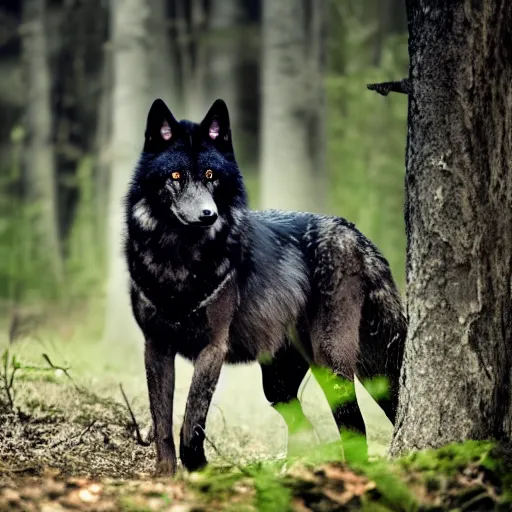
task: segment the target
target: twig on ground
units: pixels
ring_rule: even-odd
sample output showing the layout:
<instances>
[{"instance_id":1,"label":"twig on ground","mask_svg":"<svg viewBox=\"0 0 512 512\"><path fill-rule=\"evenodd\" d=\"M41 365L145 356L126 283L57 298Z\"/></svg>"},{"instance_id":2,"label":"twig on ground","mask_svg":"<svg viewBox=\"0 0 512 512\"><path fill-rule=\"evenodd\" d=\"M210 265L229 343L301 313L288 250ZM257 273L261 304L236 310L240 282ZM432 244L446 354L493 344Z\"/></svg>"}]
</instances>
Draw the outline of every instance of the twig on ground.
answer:
<instances>
[{"instance_id":1,"label":"twig on ground","mask_svg":"<svg viewBox=\"0 0 512 512\"><path fill-rule=\"evenodd\" d=\"M4 465L0 465L0 474L6 474L31 473L35 473L39 471L40 467L34 465L30 465L18 468L10 468Z\"/></svg>"},{"instance_id":2,"label":"twig on ground","mask_svg":"<svg viewBox=\"0 0 512 512\"><path fill-rule=\"evenodd\" d=\"M79 438L78 443L79 445L81 443L84 435L88 433L95 424L97 420L95 419L93 419L91 423L79 434Z\"/></svg>"},{"instance_id":3,"label":"twig on ground","mask_svg":"<svg viewBox=\"0 0 512 512\"><path fill-rule=\"evenodd\" d=\"M141 435L139 426L134 414L127 397L121 384L119 384L121 392L128 410L135 430L136 435L137 443L142 446L150 446L150 442L143 440Z\"/></svg>"},{"instance_id":4,"label":"twig on ground","mask_svg":"<svg viewBox=\"0 0 512 512\"><path fill-rule=\"evenodd\" d=\"M61 440L50 445L51 449L59 445L77 438L78 436L78 443L76 443L76 445L81 444L84 435L88 433L95 424L97 421L97 419L93 419L85 429L84 429L79 433L66 439Z\"/></svg>"},{"instance_id":5,"label":"twig on ground","mask_svg":"<svg viewBox=\"0 0 512 512\"><path fill-rule=\"evenodd\" d=\"M14 411L14 400L12 392L14 383L14 379L16 372L20 367L16 360L14 355L11 360L10 354L10 350L6 349L2 355L4 366L2 374L2 379L4 382L4 390L6 394L8 402L8 405L11 411ZM12 369L9 375L10 364L10 360L12 364Z\"/></svg>"},{"instance_id":6,"label":"twig on ground","mask_svg":"<svg viewBox=\"0 0 512 512\"><path fill-rule=\"evenodd\" d=\"M62 371L70 381L75 387L77 390L81 390L81 387L73 380L68 371L70 367L66 368L56 365L52 362L47 354L43 353L42 356L46 361L53 369Z\"/></svg>"},{"instance_id":7,"label":"twig on ground","mask_svg":"<svg viewBox=\"0 0 512 512\"><path fill-rule=\"evenodd\" d=\"M376 92L386 97L390 92L395 92L405 94L410 94L411 90L411 84L409 78L405 78L399 81L368 84L367 88Z\"/></svg>"},{"instance_id":8,"label":"twig on ground","mask_svg":"<svg viewBox=\"0 0 512 512\"><path fill-rule=\"evenodd\" d=\"M224 455L206 433L205 430L200 427L205 437L205 441L209 444L218 456L226 462L237 469L242 473L247 476L253 476L248 471L238 464L233 460Z\"/></svg>"},{"instance_id":9,"label":"twig on ground","mask_svg":"<svg viewBox=\"0 0 512 512\"><path fill-rule=\"evenodd\" d=\"M221 408L216 404L212 404L212 406L217 408L220 413L223 424L224 429L226 432L228 428L225 416Z\"/></svg>"}]
</instances>

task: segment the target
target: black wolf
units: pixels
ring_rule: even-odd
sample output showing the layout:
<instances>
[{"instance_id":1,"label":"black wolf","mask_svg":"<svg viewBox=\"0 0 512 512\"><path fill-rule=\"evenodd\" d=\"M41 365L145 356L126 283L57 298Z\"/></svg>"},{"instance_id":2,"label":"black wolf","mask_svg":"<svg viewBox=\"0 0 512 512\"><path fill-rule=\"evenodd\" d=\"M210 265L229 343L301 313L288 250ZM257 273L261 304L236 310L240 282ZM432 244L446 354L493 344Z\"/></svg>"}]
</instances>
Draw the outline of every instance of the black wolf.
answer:
<instances>
[{"instance_id":1,"label":"black wolf","mask_svg":"<svg viewBox=\"0 0 512 512\"><path fill-rule=\"evenodd\" d=\"M243 180L234 156L228 110L223 100L216 100L200 124L176 120L162 100L155 100L148 114L144 147L126 199L127 238L125 247L131 278L131 298L134 315L145 337L145 363L157 454L157 473L172 474L176 471L176 456L172 430L175 354L180 354L194 362L194 372L180 436L180 457L186 469L195 470L206 464L204 446L206 417L223 363L260 361L266 398L281 412L290 429L297 427L297 418L283 412L279 406L297 400L297 390L310 365L322 366L349 380L384 375L390 379L391 397L382 407L394 422L406 324L399 298L387 261L353 225L340 217L280 211L249 211ZM364 423L355 401L332 411L338 426L364 431Z\"/></svg>"}]
</instances>

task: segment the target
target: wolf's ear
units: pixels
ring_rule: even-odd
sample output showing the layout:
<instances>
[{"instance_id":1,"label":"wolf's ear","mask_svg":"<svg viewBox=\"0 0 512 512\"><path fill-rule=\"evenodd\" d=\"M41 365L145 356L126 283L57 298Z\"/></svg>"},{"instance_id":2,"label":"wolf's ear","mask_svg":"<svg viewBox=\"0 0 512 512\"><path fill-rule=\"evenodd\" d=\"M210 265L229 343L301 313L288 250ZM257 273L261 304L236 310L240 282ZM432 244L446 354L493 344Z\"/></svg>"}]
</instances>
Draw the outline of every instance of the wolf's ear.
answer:
<instances>
[{"instance_id":1,"label":"wolf's ear","mask_svg":"<svg viewBox=\"0 0 512 512\"><path fill-rule=\"evenodd\" d=\"M160 99L156 99L153 103L148 114L145 133L145 140L144 151L151 152L161 152L174 140L177 135L179 124L174 117L164 101Z\"/></svg>"},{"instance_id":2,"label":"wolf's ear","mask_svg":"<svg viewBox=\"0 0 512 512\"><path fill-rule=\"evenodd\" d=\"M217 147L225 151L231 149L232 149L231 132L228 108L222 99L217 99L210 108L202 122L201 127L207 139L213 141Z\"/></svg>"}]
</instances>

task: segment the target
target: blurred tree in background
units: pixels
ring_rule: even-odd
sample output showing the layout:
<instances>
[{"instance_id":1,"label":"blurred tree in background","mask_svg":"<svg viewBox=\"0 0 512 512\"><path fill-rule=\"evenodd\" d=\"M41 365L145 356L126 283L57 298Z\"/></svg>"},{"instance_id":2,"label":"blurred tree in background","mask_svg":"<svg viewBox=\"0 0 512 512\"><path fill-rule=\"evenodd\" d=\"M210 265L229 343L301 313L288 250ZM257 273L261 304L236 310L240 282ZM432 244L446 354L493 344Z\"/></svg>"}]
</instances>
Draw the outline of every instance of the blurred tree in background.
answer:
<instances>
[{"instance_id":1,"label":"blurred tree in background","mask_svg":"<svg viewBox=\"0 0 512 512\"><path fill-rule=\"evenodd\" d=\"M279 208L293 210L317 211L324 208L325 149L324 72L326 0L308 0L301 2L290 0L264 0L262 40L262 75L261 172L261 207L266 208Z\"/></svg>"},{"instance_id":2,"label":"blurred tree in background","mask_svg":"<svg viewBox=\"0 0 512 512\"><path fill-rule=\"evenodd\" d=\"M247 183L252 206L304 209L333 213L349 219L379 246L390 262L399 285L403 284L405 244L403 213L404 156L406 132L406 98L394 94L384 100L366 89L366 83L395 79L407 73L405 9L401 0L205 0L4 0L0 4L0 280L0 305L4 322L13 310L26 309L76 311L100 313L98 326L106 326L106 338L128 340L131 319L124 318L128 297L121 251L121 202L143 141L146 114L154 97L162 97L177 117L200 121L215 98L223 97L230 108L236 154ZM104 310L112 311L111 320L105 323Z\"/></svg>"}]
</instances>

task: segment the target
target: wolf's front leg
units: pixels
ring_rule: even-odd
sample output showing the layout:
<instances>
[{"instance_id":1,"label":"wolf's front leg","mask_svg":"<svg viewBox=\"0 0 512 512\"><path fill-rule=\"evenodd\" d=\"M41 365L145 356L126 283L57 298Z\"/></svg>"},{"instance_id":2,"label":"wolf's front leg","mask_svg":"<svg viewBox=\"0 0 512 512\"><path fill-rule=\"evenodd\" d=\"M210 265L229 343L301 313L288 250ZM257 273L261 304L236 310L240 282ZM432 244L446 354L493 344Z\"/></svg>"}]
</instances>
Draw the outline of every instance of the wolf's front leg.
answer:
<instances>
[{"instance_id":1,"label":"wolf's front leg","mask_svg":"<svg viewBox=\"0 0 512 512\"><path fill-rule=\"evenodd\" d=\"M185 411L185 416L180 436L180 457L185 467L190 471L197 470L205 466L207 462L204 451L205 427L207 415L213 394L217 385L226 351L223 347L208 345L200 354L195 363L194 371Z\"/></svg>"},{"instance_id":2,"label":"wolf's front leg","mask_svg":"<svg viewBox=\"0 0 512 512\"><path fill-rule=\"evenodd\" d=\"M146 338L145 351L145 361L147 382L156 448L157 461L156 466L156 475L173 475L176 470L176 452L173 437L173 401L175 381L175 353L168 347Z\"/></svg>"},{"instance_id":3,"label":"wolf's front leg","mask_svg":"<svg viewBox=\"0 0 512 512\"><path fill-rule=\"evenodd\" d=\"M213 394L219 379L221 369L228 351L229 330L236 302L236 291L232 283L228 283L218 299L212 304L207 307L208 324L211 331L211 341L200 353L195 362L194 371L187 401L184 420L180 435L180 457L185 467L190 471L198 470L207 464L204 450L205 428L207 415Z\"/></svg>"}]
</instances>

